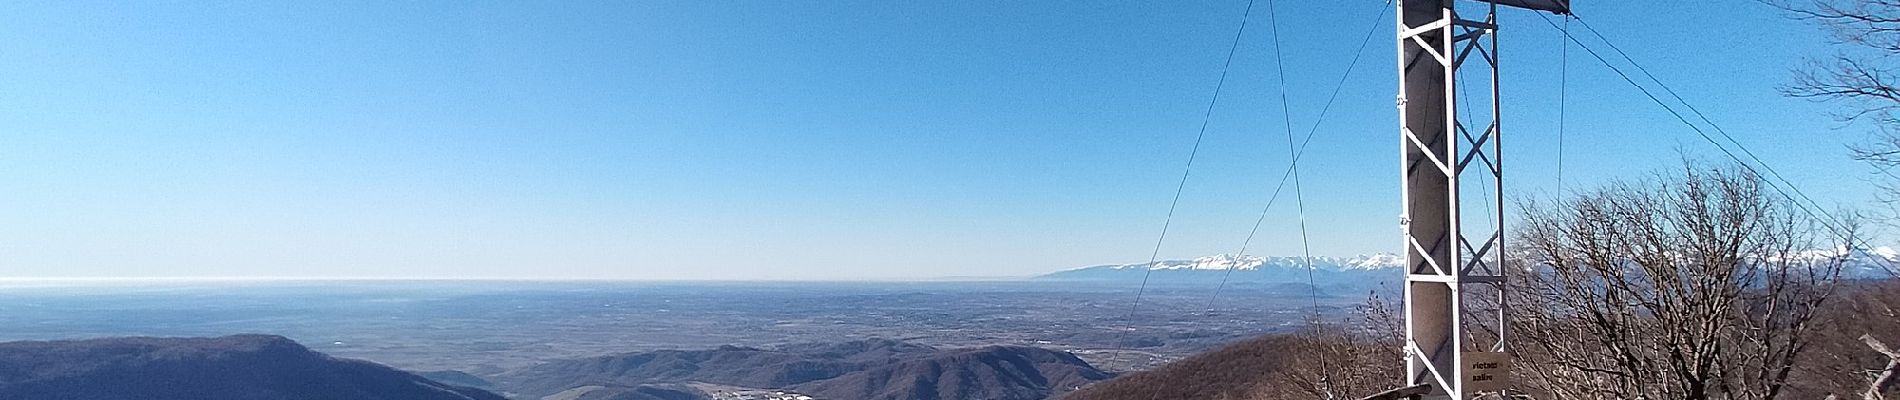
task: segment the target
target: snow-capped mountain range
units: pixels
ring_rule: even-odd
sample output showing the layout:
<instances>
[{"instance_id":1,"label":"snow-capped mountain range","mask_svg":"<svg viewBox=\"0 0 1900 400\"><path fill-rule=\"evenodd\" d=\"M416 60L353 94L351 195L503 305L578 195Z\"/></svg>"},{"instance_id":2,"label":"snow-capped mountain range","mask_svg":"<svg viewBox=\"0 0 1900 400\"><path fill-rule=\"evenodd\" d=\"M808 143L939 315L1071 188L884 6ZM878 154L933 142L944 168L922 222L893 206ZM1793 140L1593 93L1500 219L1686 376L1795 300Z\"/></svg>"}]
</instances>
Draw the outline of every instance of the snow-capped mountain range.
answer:
<instances>
[{"instance_id":1,"label":"snow-capped mountain range","mask_svg":"<svg viewBox=\"0 0 1900 400\"><path fill-rule=\"evenodd\" d=\"M1396 254L1377 254L1348 257L1313 257L1263 256L1223 254L1184 260L1166 260L1147 263L1091 266L1042 275L1039 279L1054 280L1104 281L1139 280L1147 278L1160 282L1195 282L1229 280L1236 283L1307 283L1309 274L1308 264L1310 260L1313 282L1321 284L1351 283L1358 284L1395 280L1402 277L1403 257Z\"/></svg>"},{"instance_id":2,"label":"snow-capped mountain range","mask_svg":"<svg viewBox=\"0 0 1900 400\"><path fill-rule=\"evenodd\" d=\"M1194 282L1225 279L1237 282L1272 283L1308 283L1308 263L1310 259L1313 283L1322 284L1372 284L1401 280L1405 261L1403 255L1384 253L1349 257L1332 257L1260 256L1225 254L1182 260L1166 260L1147 263L1090 266L1061 271L1041 276L1040 279L1102 281L1156 279L1161 281ZM1795 253L1794 258L1815 262L1837 259L1843 262L1842 277L1853 279L1877 279L1894 277L1889 271L1900 270L1900 250L1885 246L1862 249L1819 249Z\"/></svg>"},{"instance_id":3,"label":"snow-capped mountain range","mask_svg":"<svg viewBox=\"0 0 1900 400\"><path fill-rule=\"evenodd\" d=\"M1138 270L1144 267L1155 270L1201 270L1224 271L1231 269L1241 271L1250 271L1262 269L1298 269L1304 271L1307 267L1307 259L1302 257L1292 257L1274 256L1266 257L1246 255L1223 254L1186 260L1167 260L1150 263L1094 266L1077 269L1105 268L1114 270L1133 269ZM1363 270L1367 271L1403 268L1404 258L1396 254L1382 253L1371 255L1363 255L1345 258L1318 256L1310 258L1313 269L1318 270Z\"/></svg>"},{"instance_id":4,"label":"snow-capped mountain range","mask_svg":"<svg viewBox=\"0 0 1900 400\"><path fill-rule=\"evenodd\" d=\"M1868 279L1892 278L1894 272L1900 272L1900 251L1890 247L1882 246L1870 248L1860 249L1840 248L1811 250L1795 254L1796 260L1816 262L1834 259L1842 261L1842 276L1847 278Z\"/></svg>"}]
</instances>

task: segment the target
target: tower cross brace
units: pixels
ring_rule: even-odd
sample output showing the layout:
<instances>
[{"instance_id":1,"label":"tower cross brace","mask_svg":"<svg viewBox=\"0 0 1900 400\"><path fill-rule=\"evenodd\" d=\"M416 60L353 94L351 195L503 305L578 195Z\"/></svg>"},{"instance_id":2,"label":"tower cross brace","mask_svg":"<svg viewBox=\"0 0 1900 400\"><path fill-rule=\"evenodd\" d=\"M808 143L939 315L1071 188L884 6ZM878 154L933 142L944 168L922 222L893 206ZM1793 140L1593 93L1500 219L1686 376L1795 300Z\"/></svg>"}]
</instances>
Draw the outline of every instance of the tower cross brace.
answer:
<instances>
[{"instance_id":1,"label":"tower cross brace","mask_svg":"<svg viewBox=\"0 0 1900 400\"><path fill-rule=\"evenodd\" d=\"M1490 386L1474 383L1465 359L1468 354L1509 352L1503 262L1504 226L1497 30L1497 12L1500 6L1563 14L1569 13L1569 0L1473 0L1483 18L1467 19L1460 14L1457 0L1396 0L1400 123L1400 162L1403 179L1401 227L1407 265L1404 290L1406 386L1429 385L1432 398L1465 399ZM1470 68L1489 75L1481 98L1462 99L1461 73ZM1462 198L1466 188L1490 192L1486 211L1468 217ZM1489 113L1460 114L1460 101L1482 101ZM1489 175L1490 183L1466 186L1462 180L1469 174ZM1469 233L1465 221L1488 221L1483 230ZM1475 311L1466 309L1467 299L1491 300Z\"/></svg>"}]
</instances>

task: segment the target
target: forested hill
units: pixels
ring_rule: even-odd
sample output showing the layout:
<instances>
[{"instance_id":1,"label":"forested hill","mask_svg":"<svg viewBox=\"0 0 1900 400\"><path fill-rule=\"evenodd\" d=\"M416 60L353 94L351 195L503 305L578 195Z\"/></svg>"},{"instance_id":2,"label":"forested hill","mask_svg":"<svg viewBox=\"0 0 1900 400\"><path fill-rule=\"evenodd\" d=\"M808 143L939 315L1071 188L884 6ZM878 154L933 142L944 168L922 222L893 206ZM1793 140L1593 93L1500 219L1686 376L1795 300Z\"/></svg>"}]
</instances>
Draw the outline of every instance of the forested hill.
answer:
<instances>
[{"instance_id":1,"label":"forested hill","mask_svg":"<svg viewBox=\"0 0 1900 400\"><path fill-rule=\"evenodd\" d=\"M0 399L125 400L234 400L263 399L356 400L504 400L501 396L480 390L448 385L367 361L334 358L310 350L288 338L266 335L239 335L214 338L161 338L139 337L61 341L29 341L0 343Z\"/></svg>"}]
</instances>

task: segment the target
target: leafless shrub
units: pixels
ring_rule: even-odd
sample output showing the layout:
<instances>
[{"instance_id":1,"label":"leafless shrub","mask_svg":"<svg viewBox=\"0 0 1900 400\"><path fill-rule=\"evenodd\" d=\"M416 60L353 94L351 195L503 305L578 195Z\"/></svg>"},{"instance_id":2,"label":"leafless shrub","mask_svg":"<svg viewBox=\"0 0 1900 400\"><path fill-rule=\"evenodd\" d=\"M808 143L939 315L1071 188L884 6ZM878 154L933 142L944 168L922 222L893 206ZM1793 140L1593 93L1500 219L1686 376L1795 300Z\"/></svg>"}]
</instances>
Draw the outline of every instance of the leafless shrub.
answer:
<instances>
[{"instance_id":1,"label":"leafless shrub","mask_svg":"<svg viewBox=\"0 0 1900 400\"><path fill-rule=\"evenodd\" d=\"M1518 242L1526 269L1515 276L1511 295L1513 342L1524 367L1518 369L1522 384L1531 392L1564 399L1776 399L1784 395L1797 359L1811 343L1818 311L1831 294L1843 263L1840 257L1819 257L1810 250L1827 248L1829 229L1793 210L1786 199L1765 194L1760 177L1735 168L1710 169L1689 165L1681 176L1622 183L1555 202L1524 202Z\"/></svg>"}]
</instances>

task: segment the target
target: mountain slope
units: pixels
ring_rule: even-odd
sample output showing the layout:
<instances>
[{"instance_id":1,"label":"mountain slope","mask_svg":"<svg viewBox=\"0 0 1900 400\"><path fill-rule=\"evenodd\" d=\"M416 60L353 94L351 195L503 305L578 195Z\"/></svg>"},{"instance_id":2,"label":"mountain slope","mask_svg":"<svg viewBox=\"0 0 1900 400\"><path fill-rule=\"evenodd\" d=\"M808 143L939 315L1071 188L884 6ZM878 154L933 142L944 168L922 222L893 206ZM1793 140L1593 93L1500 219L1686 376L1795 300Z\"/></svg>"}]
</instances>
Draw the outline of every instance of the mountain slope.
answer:
<instances>
[{"instance_id":1,"label":"mountain slope","mask_svg":"<svg viewBox=\"0 0 1900 400\"><path fill-rule=\"evenodd\" d=\"M893 340L874 339L839 343L798 344L769 349L727 346L715 349L689 351L667 350L553 361L491 377L496 387L521 398L536 398L586 388L588 393L611 388L661 384L702 383L764 389L785 389L825 399L967 399L1042 399L1110 376L1068 353L1025 347L991 347L972 349L941 349Z\"/></svg>"},{"instance_id":2,"label":"mountain slope","mask_svg":"<svg viewBox=\"0 0 1900 400\"><path fill-rule=\"evenodd\" d=\"M1152 370L1133 373L1085 387L1060 398L1062 400L1114 400L1250 398L1264 390L1273 371L1288 367L1286 353L1298 338L1280 335L1268 335L1248 340L1173 362Z\"/></svg>"},{"instance_id":3,"label":"mountain slope","mask_svg":"<svg viewBox=\"0 0 1900 400\"><path fill-rule=\"evenodd\" d=\"M835 377L865 368L864 364L837 357L820 357L788 352L742 347L726 346L717 349L688 351L666 350L553 361L524 369L505 373L492 379L495 385L517 395L535 398L586 385L629 386L656 383L703 382L754 388L775 388Z\"/></svg>"},{"instance_id":4,"label":"mountain slope","mask_svg":"<svg viewBox=\"0 0 1900 400\"><path fill-rule=\"evenodd\" d=\"M0 399L133 400L309 399L314 400L504 400L500 396L474 389L450 386L371 362L333 358L310 350L284 337L261 335L242 335L213 338L156 338L142 337L62 341L31 341L0 343Z\"/></svg>"},{"instance_id":5,"label":"mountain slope","mask_svg":"<svg viewBox=\"0 0 1900 400\"><path fill-rule=\"evenodd\" d=\"M910 359L838 377L795 387L795 391L826 399L901 400L974 399L1007 400L1035 400L1070 391L1093 382L1109 378L1109 374L1094 368L1071 354L1036 348L1012 346L993 346L984 348L952 350L922 358Z\"/></svg>"},{"instance_id":6,"label":"mountain slope","mask_svg":"<svg viewBox=\"0 0 1900 400\"><path fill-rule=\"evenodd\" d=\"M583 386L540 398L542 400L703 400L708 398L692 388L682 387L667 387L646 385L628 387L622 386Z\"/></svg>"}]
</instances>

